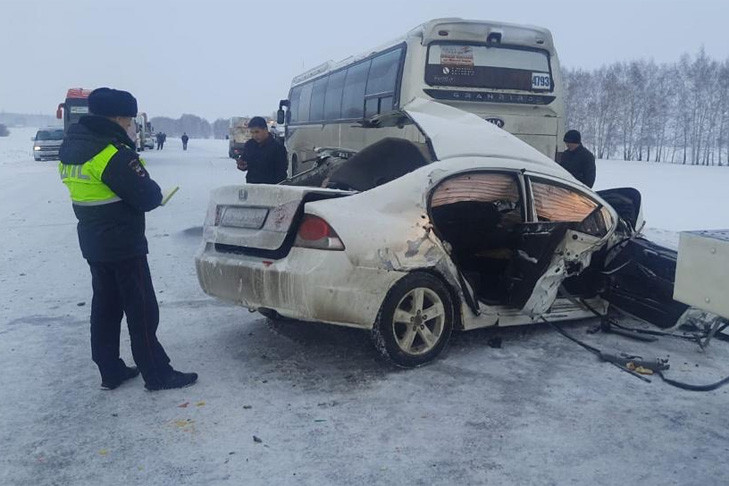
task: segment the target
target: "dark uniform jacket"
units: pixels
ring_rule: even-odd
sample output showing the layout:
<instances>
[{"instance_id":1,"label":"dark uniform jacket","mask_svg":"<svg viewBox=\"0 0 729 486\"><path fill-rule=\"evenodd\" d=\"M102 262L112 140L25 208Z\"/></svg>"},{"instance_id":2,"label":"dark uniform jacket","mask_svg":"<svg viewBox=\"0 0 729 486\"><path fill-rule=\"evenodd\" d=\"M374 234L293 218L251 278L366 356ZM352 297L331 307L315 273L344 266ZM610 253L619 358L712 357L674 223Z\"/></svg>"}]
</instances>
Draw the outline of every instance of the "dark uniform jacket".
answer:
<instances>
[{"instance_id":1,"label":"dark uniform jacket","mask_svg":"<svg viewBox=\"0 0 729 486\"><path fill-rule=\"evenodd\" d=\"M587 186L592 188L594 184L596 175L595 156L581 144L575 151L566 150L562 152L560 165L573 175L578 180Z\"/></svg>"},{"instance_id":2,"label":"dark uniform jacket","mask_svg":"<svg viewBox=\"0 0 729 486\"><path fill-rule=\"evenodd\" d=\"M283 145L275 141L271 135L261 144L252 139L248 140L245 144L242 151L241 159L247 163L247 167L246 182L251 183L276 184L287 178L287 174L288 162L286 149Z\"/></svg>"},{"instance_id":3,"label":"dark uniform jacket","mask_svg":"<svg viewBox=\"0 0 729 486\"><path fill-rule=\"evenodd\" d=\"M122 127L105 118L94 116L85 116L76 124L70 126L59 151L59 158L63 164L81 165L90 160L111 143L119 150L110 160L102 174L101 181L123 200L96 206L72 205L78 220L78 236L83 257L91 262L111 262L145 255L149 252L145 235L145 213L159 206L162 200L161 190L141 164L132 142Z\"/></svg>"}]
</instances>

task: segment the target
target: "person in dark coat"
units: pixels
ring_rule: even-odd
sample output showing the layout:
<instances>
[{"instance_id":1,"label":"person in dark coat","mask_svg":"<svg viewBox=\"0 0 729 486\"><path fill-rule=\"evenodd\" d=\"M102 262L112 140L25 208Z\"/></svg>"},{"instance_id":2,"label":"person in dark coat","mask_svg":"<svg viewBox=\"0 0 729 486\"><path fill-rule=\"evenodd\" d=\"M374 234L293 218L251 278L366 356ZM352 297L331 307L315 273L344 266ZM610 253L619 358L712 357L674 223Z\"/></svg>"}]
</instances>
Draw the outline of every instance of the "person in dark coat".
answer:
<instances>
[{"instance_id":1,"label":"person in dark coat","mask_svg":"<svg viewBox=\"0 0 729 486\"><path fill-rule=\"evenodd\" d=\"M247 183L262 184L276 184L286 179L288 166L287 152L283 145L275 141L273 137L268 130L267 124L264 118L256 116L249 121L248 126L251 137L244 145L242 152L237 161L238 170L247 171L246 178Z\"/></svg>"},{"instance_id":2,"label":"person in dark coat","mask_svg":"<svg viewBox=\"0 0 729 486\"><path fill-rule=\"evenodd\" d=\"M162 146L162 141L163 143L162 136L162 132L158 132L155 136L156 140L156 150L161 150Z\"/></svg>"},{"instance_id":3,"label":"person in dark coat","mask_svg":"<svg viewBox=\"0 0 729 486\"><path fill-rule=\"evenodd\" d=\"M161 149L165 148L164 147L165 141L166 143L166 138L167 136L165 132L162 133L162 138Z\"/></svg>"},{"instance_id":4,"label":"person in dark coat","mask_svg":"<svg viewBox=\"0 0 729 486\"><path fill-rule=\"evenodd\" d=\"M567 149L561 155L560 165L579 181L592 189L595 181L596 173L595 156L581 144L581 135L579 131L575 130L570 130L565 133L564 139Z\"/></svg>"},{"instance_id":5,"label":"person in dark coat","mask_svg":"<svg viewBox=\"0 0 729 486\"><path fill-rule=\"evenodd\" d=\"M185 149L186 151L189 138L185 131L181 137L183 148L184 151Z\"/></svg>"},{"instance_id":6,"label":"person in dark coat","mask_svg":"<svg viewBox=\"0 0 729 486\"><path fill-rule=\"evenodd\" d=\"M59 152L59 171L63 182L69 189L73 209L78 221L77 231L82 255L87 260L92 277L91 334L92 358L99 368L103 389L113 389L141 373L148 390L172 389L190 385L197 380L197 374L176 372L169 364L170 360L156 336L159 319L159 311L147 260L148 247L145 235L145 213L159 207L163 198L160 188L151 178L129 135L134 128L133 119L137 113L136 99L128 92L99 87L88 96L89 116L84 116L77 123L70 126ZM127 320L133 357L138 368L128 367L120 357L120 326L124 314Z\"/></svg>"}]
</instances>

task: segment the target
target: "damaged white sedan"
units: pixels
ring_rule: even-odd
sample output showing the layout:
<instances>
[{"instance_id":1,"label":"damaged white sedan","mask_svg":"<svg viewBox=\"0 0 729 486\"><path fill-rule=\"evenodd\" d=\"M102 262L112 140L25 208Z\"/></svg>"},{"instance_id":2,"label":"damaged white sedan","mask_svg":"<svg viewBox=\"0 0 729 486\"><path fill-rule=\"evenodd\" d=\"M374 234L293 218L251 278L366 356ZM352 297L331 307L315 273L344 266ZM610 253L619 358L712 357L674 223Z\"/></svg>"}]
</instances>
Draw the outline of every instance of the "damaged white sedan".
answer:
<instances>
[{"instance_id":1,"label":"damaged white sedan","mask_svg":"<svg viewBox=\"0 0 729 486\"><path fill-rule=\"evenodd\" d=\"M660 278L648 286L620 258L626 251L651 244L637 235L641 226L640 195L633 189L616 189L598 194L577 181L552 160L506 132L472 114L431 101L415 99L401 111L371 122L367 131L386 123L397 126L413 124L422 132L422 144L392 137L379 141L342 162L326 178L326 188L279 185L242 185L222 187L213 191L196 264L200 284L206 293L260 312L270 318L321 322L370 330L377 349L396 364L410 368L433 360L445 347L453 330L462 330L584 318L606 309L608 301L624 305L631 311L668 328L686 308L661 291ZM646 263L654 276L675 263L675 252Z\"/></svg>"}]
</instances>

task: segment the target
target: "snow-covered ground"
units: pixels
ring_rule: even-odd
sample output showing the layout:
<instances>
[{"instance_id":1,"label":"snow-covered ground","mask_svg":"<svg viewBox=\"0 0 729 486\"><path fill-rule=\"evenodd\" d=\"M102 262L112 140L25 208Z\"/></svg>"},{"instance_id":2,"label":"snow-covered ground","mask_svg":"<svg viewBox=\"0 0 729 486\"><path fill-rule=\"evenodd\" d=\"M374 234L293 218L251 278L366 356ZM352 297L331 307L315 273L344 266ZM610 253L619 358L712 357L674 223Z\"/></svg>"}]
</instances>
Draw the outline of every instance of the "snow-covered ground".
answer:
<instances>
[{"instance_id":1,"label":"snow-covered ground","mask_svg":"<svg viewBox=\"0 0 729 486\"><path fill-rule=\"evenodd\" d=\"M632 162L608 160L597 160L596 190L617 187L636 187L642 193L644 217L646 221L646 233L656 241L672 246L678 246L678 231L702 229L729 229L729 167L701 167L649 162Z\"/></svg>"},{"instance_id":2,"label":"snow-covered ground","mask_svg":"<svg viewBox=\"0 0 729 486\"><path fill-rule=\"evenodd\" d=\"M210 299L198 289L193 262L210 188L244 180L228 157L225 141L192 140L186 153L178 140L169 140L164 151L144 153L153 177L164 187L179 184L182 188L169 205L149 213L150 264L161 307L160 338L178 369L200 372L200 382L189 389L146 393L139 378L111 392L100 390L98 373L90 358L88 317L91 294L89 271L78 250L73 212L53 162L34 163L30 152L32 129L13 129L10 138L0 138L0 361L0 485L399 484L725 484L728 476L729 430L725 424L729 387L705 394L680 391L655 380L647 384L602 362L546 327L481 331L457 335L447 353L430 366L408 371L392 369L378 360L365 332L318 326L285 337L272 332L259 315ZM598 187L633 185L643 191L650 233L672 241L675 230L729 227L729 168L699 168L647 163L599 161ZM605 334L586 334L594 319L565 326L571 333L601 348L671 358L670 376L693 382L711 382L729 374L729 346L717 341L705 353L689 343L667 339L648 345ZM122 356L131 364L128 338L123 331ZM486 345L495 337L503 337L501 349Z\"/></svg>"}]
</instances>

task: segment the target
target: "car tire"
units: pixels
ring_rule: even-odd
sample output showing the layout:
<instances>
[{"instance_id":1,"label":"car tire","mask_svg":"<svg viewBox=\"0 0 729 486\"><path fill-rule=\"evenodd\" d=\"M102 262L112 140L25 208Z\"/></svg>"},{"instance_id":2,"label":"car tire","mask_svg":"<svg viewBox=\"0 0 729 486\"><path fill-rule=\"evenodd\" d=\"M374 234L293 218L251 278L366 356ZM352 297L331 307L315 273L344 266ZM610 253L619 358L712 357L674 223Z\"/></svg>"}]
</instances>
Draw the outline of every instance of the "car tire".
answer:
<instances>
[{"instance_id":1,"label":"car tire","mask_svg":"<svg viewBox=\"0 0 729 486\"><path fill-rule=\"evenodd\" d=\"M34 160L37 162L42 161L42 158L34 157Z\"/></svg>"},{"instance_id":2,"label":"car tire","mask_svg":"<svg viewBox=\"0 0 729 486\"><path fill-rule=\"evenodd\" d=\"M372 331L373 343L382 356L400 367L411 368L425 364L436 358L446 348L453 329L454 317L453 301L450 293L443 282L433 275L423 272L412 272L401 279L390 289L381 307Z\"/></svg>"}]
</instances>

